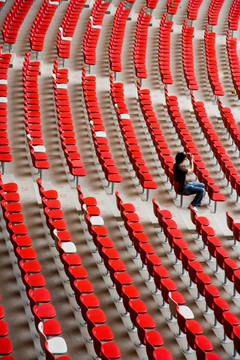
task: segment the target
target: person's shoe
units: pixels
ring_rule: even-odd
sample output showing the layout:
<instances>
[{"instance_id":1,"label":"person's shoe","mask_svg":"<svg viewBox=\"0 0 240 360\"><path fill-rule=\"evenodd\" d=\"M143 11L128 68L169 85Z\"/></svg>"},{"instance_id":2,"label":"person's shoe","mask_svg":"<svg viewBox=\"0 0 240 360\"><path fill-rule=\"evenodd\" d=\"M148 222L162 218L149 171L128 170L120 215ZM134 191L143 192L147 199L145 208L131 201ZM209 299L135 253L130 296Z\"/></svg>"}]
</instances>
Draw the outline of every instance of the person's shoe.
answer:
<instances>
[{"instance_id":1,"label":"person's shoe","mask_svg":"<svg viewBox=\"0 0 240 360\"><path fill-rule=\"evenodd\" d=\"M196 206L193 206L192 209L196 212L198 212L198 210Z\"/></svg>"}]
</instances>

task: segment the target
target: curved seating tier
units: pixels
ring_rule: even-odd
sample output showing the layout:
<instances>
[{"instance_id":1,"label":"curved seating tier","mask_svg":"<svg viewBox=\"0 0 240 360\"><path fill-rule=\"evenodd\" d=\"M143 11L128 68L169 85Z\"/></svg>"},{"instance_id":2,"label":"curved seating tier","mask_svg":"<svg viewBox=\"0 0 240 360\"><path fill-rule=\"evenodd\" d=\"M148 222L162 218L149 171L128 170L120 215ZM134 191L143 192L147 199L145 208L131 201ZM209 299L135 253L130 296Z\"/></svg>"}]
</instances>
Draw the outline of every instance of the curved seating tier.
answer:
<instances>
[{"instance_id":1,"label":"curved seating tier","mask_svg":"<svg viewBox=\"0 0 240 360\"><path fill-rule=\"evenodd\" d=\"M187 18L192 21L197 19L199 9L201 5L203 0L189 0L187 10Z\"/></svg>"},{"instance_id":2,"label":"curved seating tier","mask_svg":"<svg viewBox=\"0 0 240 360\"><path fill-rule=\"evenodd\" d=\"M238 25L240 14L240 1L238 0L234 0L232 3L229 13L228 18L228 26L231 31L235 31L238 30Z\"/></svg>"},{"instance_id":3,"label":"curved seating tier","mask_svg":"<svg viewBox=\"0 0 240 360\"><path fill-rule=\"evenodd\" d=\"M33 166L40 172L40 178L42 175L42 170L51 168L48 159L48 158L42 137L42 133L41 118L39 98L38 85L38 77L40 69L40 62L36 61L30 61L30 57L29 52L26 52L23 65L22 71L22 75L24 98L25 130L31 158Z\"/></svg>"},{"instance_id":4,"label":"curved seating tier","mask_svg":"<svg viewBox=\"0 0 240 360\"><path fill-rule=\"evenodd\" d=\"M231 109L227 107L223 107L223 105L220 99L218 99L218 106L222 119L224 125L229 135L232 139L236 146L236 150L240 151L240 147L239 138L240 130L232 114ZM230 183L232 189L231 192L232 193L234 189L236 192L236 203L238 200L238 198L240 194L240 178L236 169L232 168L232 163L228 162L229 167L225 170L225 166L223 167L223 171L225 171L225 176L226 176L228 183ZM226 155L225 153L225 160L228 161ZM224 158L221 160L224 161Z\"/></svg>"},{"instance_id":5,"label":"curved seating tier","mask_svg":"<svg viewBox=\"0 0 240 360\"><path fill-rule=\"evenodd\" d=\"M238 40L239 39L230 37L230 32L231 31L227 30L226 41L228 57L231 72L232 80L235 89L239 99L240 97L240 79L239 81L240 75L240 65L239 58L237 50L237 46Z\"/></svg>"},{"instance_id":6,"label":"curved seating tier","mask_svg":"<svg viewBox=\"0 0 240 360\"><path fill-rule=\"evenodd\" d=\"M196 117L197 121L198 121L201 128L213 153L223 172L224 173L228 183L230 183L235 189L237 177L236 176L238 173L236 169L230 159L227 153L218 136L212 126L212 125L207 117L206 111L203 102L199 102L195 101L193 94L191 94L192 98L192 103ZM230 122L230 117L229 120Z\"/></svg>"},{"instance_id":7,"label":"curved seating tier","mask_svg":"<svg viewBox=\"0 0 240 360\"><path fill-rule=\"evenodd\" d=\"M106 325L106 317L103 311L100 307L99 301L97 297L94 293L94 289L92 283L87 279L88 275L86 270L82 265L81 257L77 254L77 249L72 239L70 234L67 230L67 225L64 220L64 216L61 208L61 204L59 200L57 191L51 189L45 191L40 178L37 181L43 207L43 211L46 219L46 224L54 241L55 247L59 254L60 260L63 265L63 270L74 293L76 302L80 309L83 318L87 325L89 336L93 341L93 345L97 356L104 360L104 351L105 343L111 344L112 346L113 334L110 327ZM119 353L116 359L120 357L120 352L115 343L114 349L111 350L112 353ZM48 194L51 194L54 199L47 199ZM78 185L78 192L80 188Z\"/></svg>"},{"instance_id":8,"label":"curved seating tier","mask_svg":"<svg viewBox=\"0 0 240 360\"><path fill-rule=\"evenodd\" d=\"M98 105L98 101L96 95L96 76L87 76L86 73L85 67L83 67L82 74L82 84L83 92L89 123L90 128L95 150L98 160L109 186L111 185L111 194L113 191L114 183L118 183L122 181L121 177L116 166L109 149L107 137L103 123Z\"/></svg>"},{"instance_id":9,"label":"curved seating tier","mask_svg":"<svg viewBox=\"0 0 240 360\"><path fill-rule=\"evenodd\" d=\"M79 201L82 209L89 233L92 237L93 241L105 267L115 287L115 289L120 299L122 299L126 312L123 316L125 316L129 313L132 324L132 328L127 330L132 331L136 328L139 341L135 346L141 346L145 345L147 353L151 354L150 358L151 360L155 345L150 343L150 337L147 341L147 335L148 331L153 331L154 338L157 338L156 346L163 346L163 341L161 336L155 329L156 325L154 319L147 312L147 308L144 302L139 299L140 295L137 289L133 284L133 281L130 274L126 271L126 267L124 263L120 258L118 251L114 248L114 244L108 236L107 228L104 225L103 219L100 215L100 209L96 206L98 201L93 197L84 198L80 186L78 186Z\"/></svg>"},{"instance_id":10,"label":"curved seating tier","mask_svg":"<svg viewBox=\"0 0 240 360\"><path fill-rule=\"evenodd\" d=\"M10 66L11 54L7 53L3 54L0 46L0 161L2 173L4 173L4 162L11 162L12 160L11 150L9 146L9 143L7 129L8 128L7 123L7 115L8 111L7 107L8 99L7 94L8 96L8 70Z\"/></svg>"},{"instance_id":11,"label":"curved seating tier","mask_svg":"<svg viewBox=\"0 0 240 360\"><path fill-rule=\"evenodd\" d=\"M96 63L96 49L101 29L104 16L109 6L109 2L104 2L101 0L96 0L93 6L92 7L91 15L89 19L87 27L85 33L83 43L83 47L84 63L90 66L91 65L95 65Z\"/></svg>"},{"instance_id":12,"label":"curved seating tier","mask_svg":"<svg viewBox=\"0 0 240 360\"><path fill-rule=\"evenodd\" d=\"M199 217L195 212L192 207L190 207L191 215L191 219L196 228L197 233L201 236L203 244L203 249L208 248L209 254L209 261L213 256L216 260L216 273L220 272L219 271L219 267L224 271L224 277L223 284L226 284L227 279L234 283L234 274L236 270L236 278L235 282L237 285L237 292L239 289L237 276L239 267L233 259L230 259L230 256L228 252L223 246L219 238L216 237L214 228L211 227L209 221L206 217L202 216ZM227 219L228 225L231 218L231 225L230 227L232 231L235 226L237 226L237 223L235 223L233 217L232 219L230 215L227 211ZM236 290L234 286L234 288L233 293L235 297L235 292ZM235 238L234 243L238 240Z\"/></svg>"},{"instance_id":13,"label":"curved seating tier","mask_svg":"<svg viewBox=\"0 0 240 360\"><path fill-rule=\"evenodd\" d=\"M213 26L218 24L218 21L219 13L221 9L224 2L224 0L211 0L211 2L209 6L208 13L208 24Z\"/></svg>"},{"instance_id":14,"label":"curved seating tier","mask_svg":"<svg viewBox=\"0 0 240 360\"><path fill-rule=\"evenodd\" d=\"M146 89L142 89L138 80L137 81L137 88L138 94L139 104L151 138L157 154L162 167L167 177L170 181L173 187L173 169L172 171L174 161L165 138L162 133L160 123L156 117L152 107L152 103L151 99L150 90Z\"/></svg>"},{"instance_id":15,"label":"curved seating tier","mask_svg":"<svg viewBox=\"0 0 240 360\"><path fill-rule=\"evenodd\" d=\"M147 71L145 62L146 60L147 41L148 33L148 27L152 17L152 16L148 14L147 15L144 7L142 7L139 13L137 20L137 24L136 28L134 45L133 56L136 77L141 78L139 79L146 78L147 78Z\"/></svg>"},{"instance_id":16,"label":"curved seating tier","mask_svg":"<svg viewBox=\"0 0 240 360\"><path fill-rule=\"evenodd\" d=\"M131 10L129 9L125 9L124 7L124 3L125 2L121 1L116 11L114 18L111 35L108 48L109 59L110 67L111 71L118 72L122 71L121 55L123 42L124 38L126 23L126 22Z\"/></svg>"},{"instance_id":17,"label":"curved seating tier","mask_svg":"<svg viewBox=\"0 0 240 360\"><path fill-rule=\"evenodd\" d=\"M213 347L210 341L205 349L198 347L198 335L204 334L201 325L194 319L194 315L191 309L185 305L185 300L181 293L178 292L176 283L170 277L168 271L162 264L161 259L155 252L154 248L150 243L147 236L144 232L143 228L135 211L135 206L131 203L124 203L121 198L118 192L116 192L116 202L126 229L136 251L136 257L140 255L142 263L142 267L146 267L149 274L148 282L152 276L156 287L155 294L160 290L163 302L159 307L165 307L169 306L170 314L168 321L172 321L174 316L177 320L179 331L175 336L181 336L182 333L186 334L186 338L188 345L187 352L191 348L196 351L197 358L199 358L199 352L208 352L212 351ZM153 198L153 211L159 220L159 224L163 229L165 235L170 246L174 250L177 261L182 259L182 252L188 248L187 243L182 238L181 231L177 230L175 221L172 218L171 212L167 210L161 210ZM199 293L201 293L201 286L196 277L191 280L197 284ZM189 333L193 332L195 336L191 337ZM192 330L189 329L190 321Z\"/></svg>"},{"instance_id":18,"label":"curved seating tier","mask_svg":"<svg viewBox=\"0 0 240 360\"><path fill-rule=\"evenodd\" d=\"M61 328L59 322L55 319L56 315L56 311L51 301L51 296L47 288L45 279L41 271L41 267L38 261L36 252L32 246L32 242L28 233L28 229L24 222L24 217L22 213L22 208L20 202L20 197L18 191L18 187L16 183L3 183L0 178L0 193L2 212L13 250L22 281L25 287L26 294L29 300L30 309L34 319L36 331L38 332L40 342L42 349L45 353L47 359L49 353L55 360L55 354L61 355L67 352L67 345L63 337L59 336L61 333ZM71 360L67 356L66 360ZM1 347L0 350L1 355Z\"/></svg>"},{"instance_id":19,"label":"curved seating tier","mask_svg":"<svg viewBox=\"0 0 240 360\"><path fill-rule=\"evenodd\" d=\"M173 15L177 13L177 10L179 5L181 1L182 0L167 0L167 10L168 14L169 14Z\"/></svg>"},{"instance_id":20,"label":"curved seating tier","mask_svg":"<svg viewBox=\"0 0 240 360\"><path fill-rule=\"evenodd\" d=\"M182 55L183 69L185 78L187 85L187 87L191 90L197 90L199 89L197 81L195 76L194 67L193 45L193 40L192 42L194 31L194 27L188 27L187 24L187 19L185 19L182 28Z\"/></svg>"},{"instance_id":21,"label":"curved seating tier","mask_svg":"<svg viewBox=\"0 0 240 360\"><path fill-rule=\"evenodd\" d=\"M57 39L57 44L56 44L58 55L61 58L65 59L70 57L70 51L71 43L80 14L85 3L85 0L70 0L65 14L58 32Z\"/></svg>"},{"instance_id":22,"label":"curved seating tier","mask_svg":"<svg viewBox=\"0 0 240 360\"><path fill-rule=\"evenodd\" d=\"M15 43L17 38L19 29L27 14L34 0L18 0L13 3L13 4L10 10L5 18L3 26L1 30L2 31L3 39L5 43L9 43L11 45Z\"/></svg>"},{"instance_id":23,"label":"curved seating tier","mask_svg":"<svg viewBox=\"0 0 240 360\"><path fill-rule=\"evenodd\" d=\"M57 115L58 122L58 126L60 137L61 144L67 163L70 172L76 180L78 186L79 177L86 176L86 171L77 148L76 143L75 135L71 112L67 87L68 81L68 69L59 68L57 59L55 59L53 70L53 78L54 96Z\"/></svg>"},{"instance_id":24,"label":"curved seating tier","mask_svg":"<svg viewBox=\"0 0 240 360\"><path fill-rule=\"evenodd\" d=\"M34 21L32 25L29 37L30 45L31 49L38 52L43 50L45 36L49 27L53 17L60 2L60 0L44 0Z\"/></svg>"},{"instance_id":25,"label":"curved seating tier","mask_svg":"<svg viewBox=\"0 0 240 360\"><path fill-rule=\"evenodd\" d=\"M110 74L110 90L113 106L117 116L119 125L123 140L129 160L138 179L139 183L146 192L146 201L149 197L149 189L157 189L157 185L153 180L153 178L148 169L142 156L141 149L139 145L137 140L132 122L128 113L128 110L125 104L123 83L118 82L114 84L112 74Z\"/></svg>"},{"instance_id":26,"label":"curved seating tier","mask_svg":"<svg viewBox=\"0 0 240 360\"><path fill-rule=\"evenodd\" d=\"M239 352L239 348L237 344L239 321L235 315L231 312L228 303L221 297L217 288L213 285L210 277L205 273L202 265L196 260L194 255L188 247L187 243L182 238L182 234L177 228L175 221L173 221L171 213L167 210L162 210L153 198L153 210L158 222L164 233L171 249L175 253L176 259L182 261L182 274L187 271L190 278L190 288L194 282L197 288L197 295L196 299L200 300L201 296L205 299L206 305L205 315L209 313L209 309L213 310L214 318L214 323L210 326L215 327L218 321L223 327L223 337L220 341L225 342L227 337L233 341L234 349L234 353ZM227 279L233 282L235 272L238 279L239 274L238 266L233 260L229 259L229 253L223 248L220 240L216 238L214 229L209 226L209 221L206 217L198 216L192 206L190 206L191 218L193 223L196 227L197 232L201 235L204 246L203 248L208 247L210 261L212 256L216 258L216 273L220 266L225 272L224 285ZM196 336L194 341L187 337L189 342L189 346L196 350L197 359L201 359L205 351L210 353L213 349L211 343L207 344L205 349L198 349L198 335L202 335L198 331L198 327L195 322L194 327L195 334ZM183 328L187 333L189 330L187 324ZM169 296L170 306L172 302ZM237 285L239 280L236 280ZM181 331L181 326L178 327ZM202 355L200 356L201 351Z\"/></svg>"},{"instance_id":27,"label":"curved seating tier","mask_svg":"<svg viewBox=\"0 0 240 360\"><path fill-rule=\"evenodd\" d=\"M228 280L233 283L233 293L232 297L234 298L236 294L240 290L239 285L239 275L240 273L238 264L231 258L227 250L222 245L220 239L215 236L215 232L213 228L209 226L209 222L207 218L203 217L198 217L191 207L191 218L196 227L197 232L201 236L203 243L203 248L208 247L210 261L213 256L216 260L216 268L215 273L219 272L220 267L224 273L223 285L226 285ZM240 353L239 344L239 338L240 324L238 318L231 312L228 304L220 295L220 293L216 287L207 282L207 278L206 276L203 293L205 295L206 307L206 314L209 310L209 308L214 311L215 319L213 326L218 322L223 326L223 335L222 342L226 342L227 337L233 341L233 357L236 357ZM232 228L236 225L228 212L227 213L227 222L231 217Z\"/></svg>"},{"instance_id":28,"label":"curved seating tier","mask_svg":"<svg viewBox=\"0 0 240 360\"><path fill-rule=\"evenodd\" d=\"M208 25L206 25L204 34L205 50L207 68L208 76L209 81L212 88L213 94L216 96L223 96L224 92L221 84L219 78L217 60L216 56L215 43L216 33L208 31Z\"/></svg>"},{"instance_id":29,"label":"curved seating tier","mask_svg":"<svg viewBox=\"0 0 240 360\"><path fill-rule=\"evenodd\" d=\"M167 21L166 18L166 13L164 13L161 19L160 23L159 32L158 53L158 61L161 78L162 82L165 84L172 84L173 82L170 66L170 35L173 24L173 22L171 21Z\"/></svg>"}]
</instances>

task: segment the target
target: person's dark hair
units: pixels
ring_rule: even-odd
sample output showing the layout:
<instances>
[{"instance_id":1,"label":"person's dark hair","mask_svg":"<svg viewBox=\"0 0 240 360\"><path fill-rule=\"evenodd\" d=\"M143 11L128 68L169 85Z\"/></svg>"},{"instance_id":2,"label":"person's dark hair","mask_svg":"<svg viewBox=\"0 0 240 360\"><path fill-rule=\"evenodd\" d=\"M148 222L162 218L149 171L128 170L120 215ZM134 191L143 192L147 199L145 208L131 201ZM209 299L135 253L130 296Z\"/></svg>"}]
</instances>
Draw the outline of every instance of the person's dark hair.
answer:
<instances>
[{"instance_id":1,"label":"person's dark hair","mask_svg":"<svg viewBox=\"0 0 240 360\"><path fill-rule=\"evenodd\" d=\"M186 156L185 153L181 152L180 152L176 154L175 161L177 165L178 163L178 165L182 163L184 160Z\"/></svg>"}]
</instances>

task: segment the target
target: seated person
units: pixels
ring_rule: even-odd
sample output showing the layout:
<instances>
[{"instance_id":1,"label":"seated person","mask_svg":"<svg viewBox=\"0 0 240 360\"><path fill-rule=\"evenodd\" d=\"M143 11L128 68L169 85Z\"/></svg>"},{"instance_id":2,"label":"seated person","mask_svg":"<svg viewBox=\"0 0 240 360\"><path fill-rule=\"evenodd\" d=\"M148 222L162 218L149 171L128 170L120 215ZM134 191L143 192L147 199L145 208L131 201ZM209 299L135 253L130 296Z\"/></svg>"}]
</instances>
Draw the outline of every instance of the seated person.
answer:
<instances>
[{"instance_id":1,"label":"seated person","mask_svg":"<svg viewBox=\"0 0 240 360\"><path fill-rule=\"evenodd\" d=\"M194 198L191 203L195 211L197 211L197 206L199 206L203 197L205 194L205 186L203 183L187 182L186 179L186 175L192 173L194 169L193 159L194 160L193 154L183 153L184 152L180 152L176 155L175 160L175 162L173 168L174 176L174 180L178 182L179 186L178 187L178 193L184 195L197 194ZM184 165L184 161L187 157L190 163L190 168L186 169L188 168Z\"/></svg>"}]
</instances>

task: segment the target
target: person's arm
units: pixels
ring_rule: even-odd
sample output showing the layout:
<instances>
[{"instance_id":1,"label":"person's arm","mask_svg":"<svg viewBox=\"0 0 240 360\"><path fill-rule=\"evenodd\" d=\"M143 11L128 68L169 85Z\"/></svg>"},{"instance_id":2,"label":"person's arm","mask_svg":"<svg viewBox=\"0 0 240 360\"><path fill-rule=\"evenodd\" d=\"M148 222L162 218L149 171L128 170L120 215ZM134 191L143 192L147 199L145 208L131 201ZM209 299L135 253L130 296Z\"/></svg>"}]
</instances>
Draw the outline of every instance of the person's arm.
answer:
<instances>
[{"instance_id":1,"label":"person's arm","mask_svg":"<svg viewBox=\"0 0 240 360\"><path fill-rule=\"evenodd\" d=\"M190 164L190 168L188 170L188 174L193 172L194 170L194 163L193 162L194 158L193 154L189 154L189 158L188 156Z\"/></svg>"}]
</instances>

